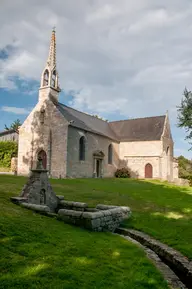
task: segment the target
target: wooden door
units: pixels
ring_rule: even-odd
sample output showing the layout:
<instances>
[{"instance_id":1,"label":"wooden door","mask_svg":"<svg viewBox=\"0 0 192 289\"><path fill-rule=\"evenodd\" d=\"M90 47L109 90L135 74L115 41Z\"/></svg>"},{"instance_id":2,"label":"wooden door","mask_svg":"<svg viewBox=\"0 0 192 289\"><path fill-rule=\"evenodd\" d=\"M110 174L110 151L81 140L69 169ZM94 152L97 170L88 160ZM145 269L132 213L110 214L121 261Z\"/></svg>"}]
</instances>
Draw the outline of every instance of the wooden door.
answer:
<instances>
[{"instance_id":1,"label":"wooden door","mask_svg":"<svg viewBox=\"0 0 192 289\"><path fill-rule=\"evenodd\" d=\"M153 176L153 170L152 165L148 163L147 165L146 163L145 170L145 178L152 178Z\"/></svg>"}]
</instances>

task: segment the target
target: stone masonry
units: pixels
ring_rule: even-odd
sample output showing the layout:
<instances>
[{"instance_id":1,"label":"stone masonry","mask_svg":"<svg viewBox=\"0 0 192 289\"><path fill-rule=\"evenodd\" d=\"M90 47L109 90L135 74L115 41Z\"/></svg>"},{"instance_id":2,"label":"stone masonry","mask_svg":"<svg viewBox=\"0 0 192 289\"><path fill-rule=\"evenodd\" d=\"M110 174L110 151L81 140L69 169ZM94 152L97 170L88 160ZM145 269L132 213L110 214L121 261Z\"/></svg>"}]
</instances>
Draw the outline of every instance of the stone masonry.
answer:
<instances>
[{"instance_id":1,"label":"stone masonry","mask_svg":"<svg viewBox=\"0 0 192 289\"><path fill-rule=\"evenodd\" d=\"M36 169L32 169L27 182L24 186L21 193L19 197L11 198L12 202L20 203L24 206L30 209L33 209L37 211L43 211L48 212L46 211L54 212L58 206L59 201L54 192L51 185L50 184L48 179L47 170L44 169L42 165L42 160L40 157L37 162L37 166Z\"/></svg>"},{"instance_id":2,"label":"stone masonry","mask_svg":"<svg viewBox=\"0 0 192 289\"><path fill-rule=\"evenodd\" d=\"M95 209L88 209L88 205L84 203L76 203L70 202L70 208L66 209L60 209L58 212L60 219L67 223L82 227L94 231L110 231L114 232L117 227L121 224L123 220L130 217L131 213L130 208L127 207L113 206L102 205L102 204L97 205ZM62 201L61 203L64 207L68 207L69 203Z\"/></svg>"}]
</instances>

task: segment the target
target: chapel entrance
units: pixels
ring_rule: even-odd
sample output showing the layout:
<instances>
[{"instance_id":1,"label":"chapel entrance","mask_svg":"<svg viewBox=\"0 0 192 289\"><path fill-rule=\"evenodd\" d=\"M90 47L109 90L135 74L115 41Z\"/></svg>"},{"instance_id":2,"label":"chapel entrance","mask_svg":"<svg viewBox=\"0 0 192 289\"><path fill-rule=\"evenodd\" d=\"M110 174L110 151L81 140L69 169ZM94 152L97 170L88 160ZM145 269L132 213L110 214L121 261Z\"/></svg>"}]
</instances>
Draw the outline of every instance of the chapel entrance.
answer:
<instances>
[{"instance_id":1,"label":"chapel entrance","mask_svg":"<svg viewBox=\"0 0 192 289\"><path fill-rule=\"evenodd\" d=\"M146 163L145 170L145 178L152 178L153 176L153 168L151 164L149 162L147 165Z\"/></svg>"},{"instance_id":2,"label":"chapel entrance","mask_svg":"<svg viewBox=\"0 0 192 289\"><path fill-rule=\"evenodd\" d=\"M101 167L101 163L100 165L101 161L102 160L97 159L96 162L96 176L98 179L101 175L101 171L100 169Z\"/></svg>"},{"instance_id":3,"label":"chapel entrance","mask_svg":"<svg viewBox=\"0 0 192 289\"><path fill-rule=\"evenodd\" d=\"M97 178L101 178L103 175L103 163L104 153L101 151L97 151L93 153L93 177Z\"/></svg>"},{"instance_id":4,"label":"chapel entrance","mask_svg":"<svg viewBox=\"0 0 192 289\"><path fill-rule=\"evenodd\" d=\"M45 151L43 150L41 150L40 152L39 150L38 157L41 157L42 161L43 168L46 169L47 167L47 156Z\"/></svg>"}]
</instances>

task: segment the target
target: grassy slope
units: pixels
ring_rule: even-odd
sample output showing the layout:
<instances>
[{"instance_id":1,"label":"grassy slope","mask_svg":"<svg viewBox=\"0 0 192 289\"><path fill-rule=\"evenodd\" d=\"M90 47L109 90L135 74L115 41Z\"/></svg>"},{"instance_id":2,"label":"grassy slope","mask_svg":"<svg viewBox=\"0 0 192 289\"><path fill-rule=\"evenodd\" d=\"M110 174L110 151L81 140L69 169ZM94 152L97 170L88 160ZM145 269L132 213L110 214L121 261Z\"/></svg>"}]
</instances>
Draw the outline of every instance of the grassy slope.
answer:
<instances>
[{"instance_id":1,"label":"grassy slope","mask_svg":"<svg viewBox=\"0 0 192 289\"><path fill-rule=\"evenodd\" d=\"M58 194L63 194L67 200L83 201L87 202L91 205L95 205L99 203L129 206L133 213L132 218L126 221L124 226L134 228L145 232L180 251L185 255L192 260L192 188L174 186L165 182L163 183L156 181L151 182L137 181L122 179L123 180L115 179L109 180L105 179L101 180L86 179L82 180L52 180L53 185Z\"/></svg>"},{"instance_id":2,"label":"grassy slope","mask_svg":"<svg viewBox=\"0 0 192 289\"><path fill-rule=\"evenodd\" d=\"M147 258L142 250L131 243L120 237L107 233L98 233L90 232L65 224L54 219L39 215L15 205L8 201L10 197L18 194L25 181L25 178L18 178L11 176L0 176L0 202L1 206L0 217L0 256L1 260L0 265L0 288L60 288L81 288L85 289L90 288L110 289L127 288L149 288L164 289L168 288L165 282L160 274Z\"/></svg>"}]
</instances>

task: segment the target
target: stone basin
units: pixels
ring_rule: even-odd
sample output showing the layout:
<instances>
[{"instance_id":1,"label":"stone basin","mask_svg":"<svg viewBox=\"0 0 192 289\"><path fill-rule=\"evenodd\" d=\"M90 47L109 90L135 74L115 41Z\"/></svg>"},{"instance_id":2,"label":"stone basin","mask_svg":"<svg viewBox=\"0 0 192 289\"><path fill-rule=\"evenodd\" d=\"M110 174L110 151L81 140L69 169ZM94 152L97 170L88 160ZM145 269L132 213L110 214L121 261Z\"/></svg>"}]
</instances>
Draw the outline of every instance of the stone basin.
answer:
<instances>
[{"instance_id":1,"label":"stone basin","mask_svg":"<svg viewBox=\"0 0 192 289\"><path fill-rule=\"evenodd\" d=\"M61 206L65 207L58 210L58 215L59 219L64 221L64 222L85 228L89 230L96 231L109 231L114 232L117 227L119 227L123 220L129 218L131 215L131 211L129 207L117 206L111 206L100 204L97 205L96 208L88 208L88 205L86 203L74 202L64 201L60 201L60 208Z\"/></svg>"}]
</instances>

